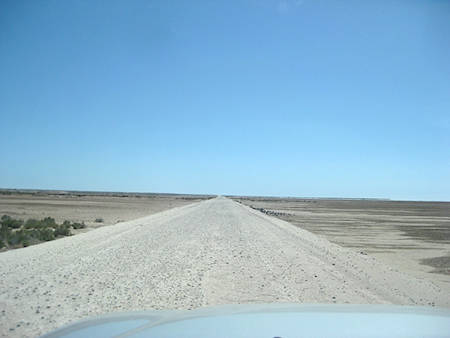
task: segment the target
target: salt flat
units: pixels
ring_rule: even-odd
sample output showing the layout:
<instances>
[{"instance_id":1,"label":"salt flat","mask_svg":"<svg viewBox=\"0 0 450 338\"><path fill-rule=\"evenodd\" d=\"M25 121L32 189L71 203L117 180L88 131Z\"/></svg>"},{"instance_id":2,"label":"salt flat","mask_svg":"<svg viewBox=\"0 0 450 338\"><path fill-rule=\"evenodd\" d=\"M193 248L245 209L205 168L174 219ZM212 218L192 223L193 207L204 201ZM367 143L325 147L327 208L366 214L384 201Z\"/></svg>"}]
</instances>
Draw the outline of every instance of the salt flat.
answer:
<instances>
[{"instance_id":1,"label":"salt flat","mask_svg":"<svg viewBox=\"0 0 450 338\"><path fill-rule=\"evenodd\" d=\"M223 197L175 208L149 216L30 247L0 253L0 326L2 336L35 336L78 319L109 312L151 309L190 309L203 306L236 303L269 302L332 303L372 303L450 306L450 295L428 280L410 276L378 261L373 257L332 243L305 230Z\"/></svg>"},{"instance_id":2,"label":"salt flat","mask_svg":"<svg viewBox=\"0 0 450 338\"><path fill-rule=\"evenodd\" d=\"M235 197L236 201L274 216L325 238L333 243L367 253L390 266L417 277L426 279L438 284L450 294L450 202L399 201L364 199L317 199L295 198L259 197Z\"/></svg>"}]
</instances>

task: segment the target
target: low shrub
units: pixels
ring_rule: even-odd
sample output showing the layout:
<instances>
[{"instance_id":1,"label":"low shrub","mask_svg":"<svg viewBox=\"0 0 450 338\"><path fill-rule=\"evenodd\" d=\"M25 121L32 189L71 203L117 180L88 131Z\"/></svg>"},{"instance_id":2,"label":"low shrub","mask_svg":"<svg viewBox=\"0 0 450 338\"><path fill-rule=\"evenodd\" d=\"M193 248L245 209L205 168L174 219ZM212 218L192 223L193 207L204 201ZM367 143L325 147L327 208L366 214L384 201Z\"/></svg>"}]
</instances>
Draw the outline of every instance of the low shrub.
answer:
<instances>
[{"instance_id":1,"label":"low shrub","mask_svg":"<svg viewBox=\"0 0 450 338\"><path fill-rule=\"evenodd\" d=\"M44 241L51 241L58 237L67 236L71 236L71 227L74 229L81 229L87 226L83 223L76 222L72 223L67 220L62 223L64 224L57 224L54 218L50 217L46 217L40 220L31 218L24 222L21 220L14 219L9 216L5 215L0 218L0 249L5 247L10 248L24 247Z\"/></svg>"},{"instance_id":2,"label":"low shrub","mask_svg":"<svg viewBox=\"0 0 450 338\"><path fill-rule=\"evenodd\" d=\"M44 228L39 230L39 240L46 241L50 241L55 239L54 230L52 230L54 229Z\"/></svg>"},{"instance_id":3,"label":"low shrub","mask_svg":"<svg viewBox=\"0 0 450 338\"><path fill-rule=\"evenodd\" d=\"M10 228L3 224L2 224L0 228L0 240L6 243L7 242L9 237L10 237L11 232L12 232Z\"/></svg>"},{"instance_id":4,"label":"low shrub","mask_svg":"<svg viewBox=\"0 0 450 338\"><path fill-rule=\"evenodd\" d=\"M1 224L8 227L13 229L17 229L21 227L23 224L23 220L15 219L14 219L7 215L3 215L1 218Z\"/></svg>"},{"instance_id":5,"label":"low shrub","mask_svg":"<svg viewBox=\"0 0 450 338\"><path fill-rule=\"evenodd\" d=\"M57 225L54 218L48 217L47 217L41 220L42 227L51 227L55 228Z\"/></svg>"},{"instance_id":6,"label":"low shrub","mask_svg":"<svg viewBox=\"0 0 450 338\"><path fill-rule=\"evenodd\" d=\"M86 226L84 222L81 223L75 222L71 224L72 228L75 229L81 229L86 228Z\"/></svg>"},{"instance_id":7,"label":"low shrub","mask_svg":"<svg viewBox=\"0 0 450 338\"><path fill-rule=\"evenodd\" d=\"M14 231L9 234L7 241L9 245L13 246L22 245L24 242L28 242L29 238L28 234L23 230L17 230L19 231Z\"/></svg>"},{"instance_id":8,"label":"low shrub","mask_svg":"<svg viewBox=\"0 0 450 338\"><path fill-rule=\"evenodd\" d=\"M26 220L24 227L27 229L36 229L41 228L43 227L42 222L36 219L31 219L33 218Z\"/></svg>"},{"instance_id":9,"label":"low shrub","mask_svg":"<svg viewBox=\"0 0 450 338\"><path fill-rule=\"evenodd\" d=\"M70 236L71 234L69 226L63 224L56 227L55 228L54 232L54 236Z\"/></svg>"},{"instance_id":10,"label":"low shrub","mask_svg":"<svg viewBox=\"0 0 450 338\"><path fill-rule=\"evenodd\" d=\"M50 228L55 228L59 225L55 222L55 219L50 217L46 217L41 220L33 219L28 219L25 223L24 227L27 229L31 229Z\"/></svg>"}]
</instances>

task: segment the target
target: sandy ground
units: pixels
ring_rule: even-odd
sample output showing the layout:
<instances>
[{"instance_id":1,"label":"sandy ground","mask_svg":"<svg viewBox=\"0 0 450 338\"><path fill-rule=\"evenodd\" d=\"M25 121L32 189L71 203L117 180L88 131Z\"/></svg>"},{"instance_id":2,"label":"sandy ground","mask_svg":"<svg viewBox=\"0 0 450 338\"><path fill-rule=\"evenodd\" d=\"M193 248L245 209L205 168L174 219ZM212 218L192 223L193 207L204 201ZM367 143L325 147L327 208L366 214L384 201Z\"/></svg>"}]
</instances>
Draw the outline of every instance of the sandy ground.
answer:
<instances>
[{"instance_id":1,"label":"sandy ground","mask_svg":"<svg viewBox=\"0 0 450 338\"><path fill-rule=\"evenodd\" d=\"M369 200L311 199L254 197L238 197L234 199L254 208L264 208L268 213L314 233L342 246L365 252L391 266L420 278L425 278L437 283L450 294L450 202L423 202L401 201Z\"/></svg>"},{"instance_id":2,"label":"sandy ground","mask_svg":"<svg viewBox=\"0 0 450 338\"><path fill-rule=\"evenodd\" d=\"M54 217L57 223L61 223L65 220L72 222L83 222L87 225L87 229L71 232L84 232L90 229L143 217L175 207L186 205L207 198L207 196L161 194L134 194L118 193L114 195L106 193L60 192L37 191L28 193L16 193L0 195L0 216L5 214L12 217L25 220L31 218L41 219L47 217ZM102 219L102 222L96 222L95 219Z\"/></svg>"},{"instance_id":3,"label":"sandy ground","mask_svg":"<svg viewBox=\"0 0 450 338\"><path fill-rule=\"evenodd\" d=\"M330 303L384 303L450 306L450 294L425 279L415 278L379 262L373 257L331 243L327 240L284 221L269 216L226 198L218 198L179 207L139 219L93 230L89 232L34 246L0 253L0 326L2 336L35 336L80 318L117 311L152 309L190 309L203 306L236 303L273 302Z\"/></svg>"}]
</instances>

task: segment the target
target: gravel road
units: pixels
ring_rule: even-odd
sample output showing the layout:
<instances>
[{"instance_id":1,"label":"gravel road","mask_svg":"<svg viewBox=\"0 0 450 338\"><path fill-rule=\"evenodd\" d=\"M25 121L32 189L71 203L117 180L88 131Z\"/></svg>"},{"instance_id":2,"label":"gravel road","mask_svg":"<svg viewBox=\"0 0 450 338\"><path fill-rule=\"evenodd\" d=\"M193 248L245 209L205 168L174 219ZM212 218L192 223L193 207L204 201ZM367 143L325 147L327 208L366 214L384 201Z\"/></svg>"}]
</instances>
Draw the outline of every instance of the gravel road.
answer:
<instances>
[{"instance_id":1,"label":"gravel road","mask_svg":"<svg viewBox=\"0 0 450 338\"><path fill-rule=\"evenodd\" d=\"M450 306L450 297L429 281L416 279L380 263L369 255L343 248L300 228L266 215L226 198L218 198L172 209L146 217L23 249L0 253L0 333L4 336L36 336L80 318L111 312L150 309L190 309L203 306L236 303L269 302L332 303L373 303Z\"/></svg>"}]
</instances>

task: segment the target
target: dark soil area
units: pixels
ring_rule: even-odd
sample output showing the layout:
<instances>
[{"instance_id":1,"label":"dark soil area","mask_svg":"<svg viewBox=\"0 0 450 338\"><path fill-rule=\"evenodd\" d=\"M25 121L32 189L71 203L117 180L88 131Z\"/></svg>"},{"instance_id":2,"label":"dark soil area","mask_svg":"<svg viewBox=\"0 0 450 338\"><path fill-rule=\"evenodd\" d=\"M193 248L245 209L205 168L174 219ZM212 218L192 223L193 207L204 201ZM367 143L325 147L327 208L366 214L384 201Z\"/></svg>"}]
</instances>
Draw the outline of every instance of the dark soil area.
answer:
<instances>
[{"instance_id":1,"label":"dark soil area","mask_svg":"<svg viewBox=\"0 0 450 338\"><path fill-rule=\"evenodd\" d=\"M436 269L435 270L431 272L437 273L446 274L450 275L450 256L444 256L440 257L436 257L425 259L422 260L422 264L423 264L434 267Z\"/></svg>"}]
</instances>

